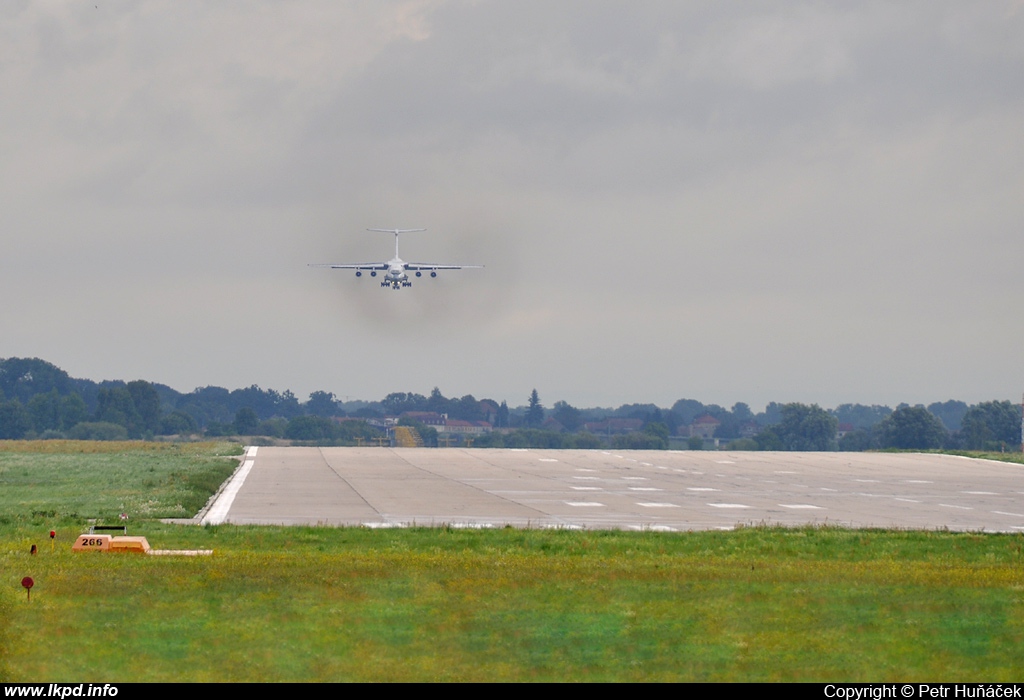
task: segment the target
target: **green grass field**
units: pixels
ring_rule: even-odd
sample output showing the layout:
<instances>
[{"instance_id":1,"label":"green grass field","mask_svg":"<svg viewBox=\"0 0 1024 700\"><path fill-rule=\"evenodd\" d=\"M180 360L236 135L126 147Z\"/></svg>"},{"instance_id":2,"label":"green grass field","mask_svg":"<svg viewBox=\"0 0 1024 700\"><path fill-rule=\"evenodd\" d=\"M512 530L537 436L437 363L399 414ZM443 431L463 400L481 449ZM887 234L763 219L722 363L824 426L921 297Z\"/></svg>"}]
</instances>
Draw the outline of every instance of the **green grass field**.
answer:
<instances>
[{"instance_id":1,"label":"green grass field","mask_svg":"<svg viewBox=\"0 0 1024 700\"><path fill-rule=\"evenodd\" d=\"M212 482L225 468L224 445L181 447L133 443L95 457L69 442L53 453L0 450L0 673L9 680L102 682L162 680L231 681L442 680L1019 681L1024 670L1024 535L748 528L732 532L660 533L429 529L383 530L320 528L174 526L131 514L131 530L159 548L213 548L212 557L178 558L69 552L87 517L113 518L131 503L155 517L179 515L194 485ZM96 471L118 475L119 495L92 499L84 494L104 483ZM27 574L37 581L29 603L19 582ZM52 526L60 532L55 553L51 554L47 534ZM59 480L50 499L44 483Z\"/></svg>"}]
</instances>

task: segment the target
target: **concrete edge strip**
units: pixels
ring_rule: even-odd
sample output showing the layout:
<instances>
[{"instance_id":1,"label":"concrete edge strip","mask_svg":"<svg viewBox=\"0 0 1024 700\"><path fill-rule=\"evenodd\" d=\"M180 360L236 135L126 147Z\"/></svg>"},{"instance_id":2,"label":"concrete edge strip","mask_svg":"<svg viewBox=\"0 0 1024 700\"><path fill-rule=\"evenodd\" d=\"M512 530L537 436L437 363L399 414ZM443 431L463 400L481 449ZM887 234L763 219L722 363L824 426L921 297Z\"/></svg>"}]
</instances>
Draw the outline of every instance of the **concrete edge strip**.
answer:
<instances>
[{"instance_id":1,"label":"concrete edge strip","mask_svg":"<svg viewBox=\"0 0 1024 700\"><path fill-rule=\"evenodd\" d=\"M225 522L233 501L252 468L257 450L257 446L250 446L246 452L246 459L238 470L234 474L224 490L220 494L215 502L206 515L201 521L200 525L217 525Z\"/></svg>"}]
</instances>

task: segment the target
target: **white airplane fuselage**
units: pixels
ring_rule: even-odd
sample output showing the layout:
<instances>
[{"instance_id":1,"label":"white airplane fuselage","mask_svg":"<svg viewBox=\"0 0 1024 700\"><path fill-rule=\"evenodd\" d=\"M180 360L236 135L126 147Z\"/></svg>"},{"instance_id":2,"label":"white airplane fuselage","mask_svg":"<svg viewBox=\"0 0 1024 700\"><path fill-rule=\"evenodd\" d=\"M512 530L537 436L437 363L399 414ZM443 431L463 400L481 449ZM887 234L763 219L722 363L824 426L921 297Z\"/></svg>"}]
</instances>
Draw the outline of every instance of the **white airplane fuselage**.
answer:
<instances>
[{"instance_id":1,"label":"white airplane fuselage","mask_svg":"<svg viewBox=\"0 0 1024 700\"><path fill-rule=\"evenodd\" d=\"M408 275L405 270L404 261L396 257L388 262L389 267L385 277L385 282L382 282L382 286L386 286L389 284L396 287L400 285L403 286L412 286L408 279Z\"/></svg>"}]
</instances>

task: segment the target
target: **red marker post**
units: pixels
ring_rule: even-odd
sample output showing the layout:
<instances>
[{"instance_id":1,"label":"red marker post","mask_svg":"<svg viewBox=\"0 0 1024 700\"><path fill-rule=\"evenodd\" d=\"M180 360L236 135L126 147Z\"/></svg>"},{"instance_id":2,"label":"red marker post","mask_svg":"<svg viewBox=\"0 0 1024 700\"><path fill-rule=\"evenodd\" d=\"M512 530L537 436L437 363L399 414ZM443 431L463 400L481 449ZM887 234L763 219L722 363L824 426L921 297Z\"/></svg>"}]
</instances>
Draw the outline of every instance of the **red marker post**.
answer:
<instances>
[{"instance_id":1,"label":"red marker post","mask_svg":"<svg viewBox=\"0 0 1024 700\"><path fill-rule=\"evenodd\" d=\"M56 534L55 530L51 530L49 534L49 535L51 542L51 553L53 553L54 549L54 543Z\"/></svg>"},{"instance_id":2,"label":"red marker post","mask_svg":"<svg viewBox=\"0 0 1024 700\"><path fill-rule=\"evenodd\" d=\"M24 577L21 582L22 586L26 589L27 595L27 599L30 603L30 595L31 589L34 584L34 580L30 577Z\"/></svg>"}]
</instances>

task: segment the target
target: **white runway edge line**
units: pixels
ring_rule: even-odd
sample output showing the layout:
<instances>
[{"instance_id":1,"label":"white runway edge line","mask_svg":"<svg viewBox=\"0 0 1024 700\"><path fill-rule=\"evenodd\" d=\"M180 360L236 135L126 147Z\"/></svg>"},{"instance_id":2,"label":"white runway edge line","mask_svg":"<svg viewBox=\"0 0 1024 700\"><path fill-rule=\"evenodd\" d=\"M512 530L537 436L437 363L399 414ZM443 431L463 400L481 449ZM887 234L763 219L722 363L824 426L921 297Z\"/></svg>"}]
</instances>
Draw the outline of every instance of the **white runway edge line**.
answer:
<instances>
[{"instance_id":1,"label":"white runway edge line","mask_svg":"<svg viewBox=\"0 0 1024 700\"><path fill-rule=\"evenodd\" d=\"M254 446L249 446L246 451L245 460L239 470L235 472L227 486L220 494L213 506L201 522L202 525L216 525L224 523L234 499L252 468L258 447Z\"/></svg>"}]
</instances>

